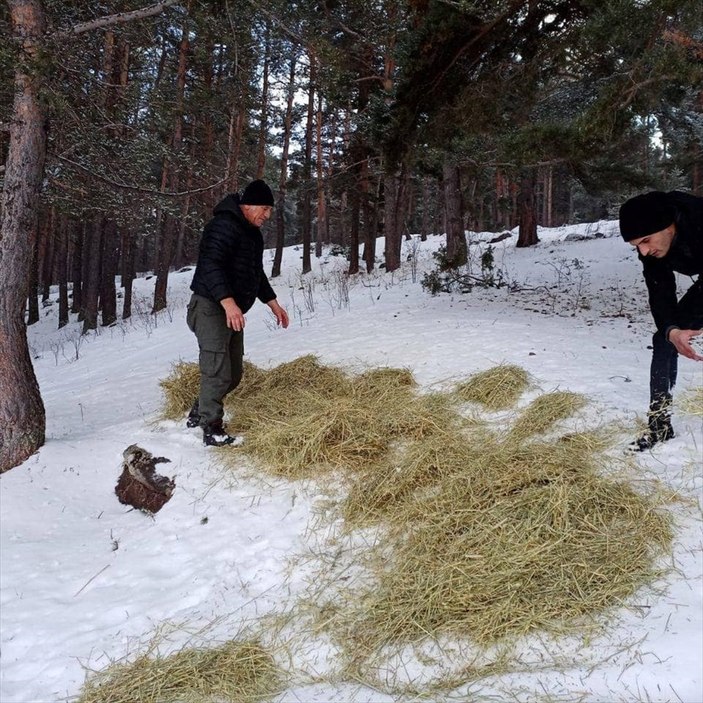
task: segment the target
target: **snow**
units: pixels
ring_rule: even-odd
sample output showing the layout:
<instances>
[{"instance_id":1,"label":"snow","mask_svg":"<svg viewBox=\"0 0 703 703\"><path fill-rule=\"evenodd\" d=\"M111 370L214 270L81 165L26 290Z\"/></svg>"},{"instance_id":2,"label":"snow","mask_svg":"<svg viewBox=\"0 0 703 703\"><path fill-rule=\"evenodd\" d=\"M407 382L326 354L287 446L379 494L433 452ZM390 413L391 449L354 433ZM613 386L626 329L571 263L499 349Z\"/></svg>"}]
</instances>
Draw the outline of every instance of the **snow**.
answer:
<instances>
[{"instance_id":1,"label":"snow","mask_svg":"<svg viewBox=\"0 0 703 703\"><path fill-rule=\"evenodd\" d=\"M155 317L148 313L155 278L136 280L134 319L81 338L79 322L56 331L56 304L50 305L28 334L47 415L47 441L40 451L1 478L0 585L1 629L0 696L2 703L43 703L68 700L80 691L87 666L97 670L136 649L167 623L172 623L174 643L202 627L215 638L234 637L245 625L288 608L315 578L309 562L298 562L316 546L310 523L319 519L320 492L315 484L258 478L241 453L241 470L226 475L218 464L218 450L203 447L197 430L159 419L162 395L159 384L175 362L196 360L196 341L184 322L192 270L171 275L168 310ZM356 369L384 365L409 368L423 387L439 386L506 361L526 368L544 392L558 388L587 394L595 420L624 423L623 448L646 411L652 325L639 262L618 236L613 221L540 231L539 246L516 250L514 237L493 245L495 264L513 286L431 296L419 284L443 238L404 242L406 260L400 271L356 275L343 288L344 259L326 253L309 276L300 276L300 248L285 249L283 275L271 282L292 318L288 330L276 329L267 307L258 303L246 317L246 358L264 368L308 354ZM700 419L675 410L677 438L638 458L643 477L656 476L687 500L676 508L677 532L673 569L660 588L624 610L611 631L588 644L573 645L572 666L545 666L480 682L471 695L499 696L508 689L515 700L529 701L547 693L555 700L703 702L703 568L700 499L703 482L703 427ZM177 479L173 498L153 519L118 503L114 493L124 448L135 443L172 461L156 469ZM326 643L308 641L295 656L304 671L276 701L354 702L404 700L357 683L338 680ZM703 385L703 364L681 358L677 394ZM471 261L478 262L494 233L471 234Z\"/></svg>"}]
</instances>

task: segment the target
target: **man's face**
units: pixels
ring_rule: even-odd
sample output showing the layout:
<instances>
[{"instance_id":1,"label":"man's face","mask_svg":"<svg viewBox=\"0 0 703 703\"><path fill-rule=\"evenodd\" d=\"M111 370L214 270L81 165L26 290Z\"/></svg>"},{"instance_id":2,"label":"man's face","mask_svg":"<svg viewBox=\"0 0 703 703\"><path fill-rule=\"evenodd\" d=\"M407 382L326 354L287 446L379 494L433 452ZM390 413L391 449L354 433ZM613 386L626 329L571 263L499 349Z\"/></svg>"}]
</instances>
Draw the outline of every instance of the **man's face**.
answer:
<instances>
[{"instance_id":1,"label":"man's face","mask_svg":"<svg viewBox=\"0 0 703 703\"><path fill-rule=\"evenodd\" d=\"M249 223L256 227L260 227L270 218L273 209L272 206L264 205L241 205L241 209L245 217Z\"/></svg>"},{"instance_id":2,"label":"man's face","mask_svg":"<svg viewBox=\"0 0 703 703\"><path fill-rule=\"evenodd\" d=\"M648 256L659 258L666 256L672 244L675 234L675 225L673 224L663 230L637 239L630 240L629 244L635 247L643 257Z\"/></svg>"}]
</instances>

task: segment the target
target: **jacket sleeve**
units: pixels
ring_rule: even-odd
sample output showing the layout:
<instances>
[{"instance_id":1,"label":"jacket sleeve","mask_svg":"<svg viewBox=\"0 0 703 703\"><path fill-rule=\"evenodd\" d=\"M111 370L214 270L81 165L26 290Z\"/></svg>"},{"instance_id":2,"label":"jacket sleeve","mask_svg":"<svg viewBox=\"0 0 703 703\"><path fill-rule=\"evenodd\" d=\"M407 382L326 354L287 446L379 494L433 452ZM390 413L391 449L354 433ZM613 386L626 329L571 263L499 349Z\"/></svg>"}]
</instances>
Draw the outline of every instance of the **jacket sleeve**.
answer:
<instances>
[{"instance_id":1,"label":"jacket sleeve","mask_svg":"<svg viewBox=\"0 0 703 703\"><path fill-rule=\"evenodd\" d=\"M677 311L676 280L673 271L659 260L648 257L641 257L643 265L644 276L648 291L650 308L658 331L666 335L671 328L677 326L676 311Z\"/></svg>"},{"instance_id":2,"label":"jacket sleeve","mask_svg":"<svg viewBox=\"0 0 703 703\"><path fill-rule=\"evenodd\" d=\"M226 266L233 253L232 248L237 245L228 224L220 219L215 219L209 223L204 232L200 243L199 258L199 263L202 269L202 281L212 298L217 301L235 296L228 279Z\"/></svg>"},{"instance_id":3,"label":"jacket sleeve","mask_svg":"<svg viewBox=\"0 0 703 703\"><path fill-rule=\"evenodd\" d=\"M276 298L276 295L272 288L264 271L262 269L260 278L259 287L257 295L258 299L263 303L267 303Z\"/></svg>"}]
</instances>

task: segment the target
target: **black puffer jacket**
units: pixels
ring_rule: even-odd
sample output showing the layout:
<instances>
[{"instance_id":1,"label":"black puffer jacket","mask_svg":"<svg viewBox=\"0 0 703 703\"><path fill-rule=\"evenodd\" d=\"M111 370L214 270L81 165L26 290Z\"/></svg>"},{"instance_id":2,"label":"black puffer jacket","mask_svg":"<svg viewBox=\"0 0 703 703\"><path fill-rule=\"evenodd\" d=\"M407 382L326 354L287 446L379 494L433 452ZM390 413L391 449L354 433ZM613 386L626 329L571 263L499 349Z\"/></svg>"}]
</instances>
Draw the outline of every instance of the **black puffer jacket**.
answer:
<instances>
[{"instance_id":1,"label":"black puffer jacket","mask_svg":"<svg viewBox=\"0 0 703 703\"><path fill-rule=\"evenodd\" d=\"M678 191L672 191L667 194L667 199L674 209L675 213L676 234L668 253L662 259L639 256L643 264L644 277L648 288L650 307L657 329L667 335L670 328L677 326L676 313L677 300L675 272L690 276L699 276L697 286L702 286L703 272L703 198Z\"/></svg>"},{"instance_id":2,"label":"black puffer jacket","mask_svg":"<svg viewBox=\"0 0 703 703\"><path fill-rule=\"evenodd\" d=\"M264 303L268 303L276 297L263 270L263 238L259 229L248 222L241 211L238 194L229 194L214 208L214 217L206 224L200 243L198 261L191 285L191 291L216 302L232 296L242 312L248 312L257 298Z\"/></svg>"}]
</instances>

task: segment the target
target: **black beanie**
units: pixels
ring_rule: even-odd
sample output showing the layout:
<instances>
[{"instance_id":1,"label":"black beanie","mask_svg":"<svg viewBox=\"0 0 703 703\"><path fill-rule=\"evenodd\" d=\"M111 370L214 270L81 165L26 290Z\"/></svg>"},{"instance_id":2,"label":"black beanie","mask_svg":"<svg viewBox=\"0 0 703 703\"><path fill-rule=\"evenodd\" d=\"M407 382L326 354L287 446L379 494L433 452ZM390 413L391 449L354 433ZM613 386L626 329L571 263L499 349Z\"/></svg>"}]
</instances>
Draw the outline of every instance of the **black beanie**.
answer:
<instances>
[{"instance_id":1,"label":"black beanie","mask_svg":"<svg viewBox=\"0 0 703 703\"><path fill-rule=\"evenodd\" d=\"M274 206L274 200L272 192L269 186L262 180L258 179L250 183L245 189L240 199L240 204L249 205L255 205Z\"/></svg>"},{"instance_id":2,"label":"black beanie","mask_svg":"<svg viewBox=\"0 0 703 703\"><path fill-rule=\"evenodd\" d=\"M664 230L674 222L675 216L674 208L670 203L666 193L658 191L653 191L648 193L638 195L626 201L621 207L619 213L619 222L621 235L625 241L629 241L650 235Z\"/></svg>"}]
</instances>

